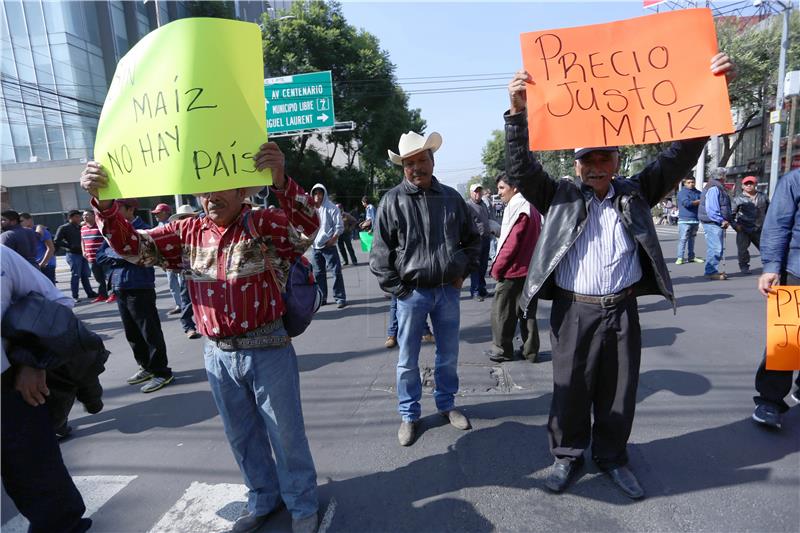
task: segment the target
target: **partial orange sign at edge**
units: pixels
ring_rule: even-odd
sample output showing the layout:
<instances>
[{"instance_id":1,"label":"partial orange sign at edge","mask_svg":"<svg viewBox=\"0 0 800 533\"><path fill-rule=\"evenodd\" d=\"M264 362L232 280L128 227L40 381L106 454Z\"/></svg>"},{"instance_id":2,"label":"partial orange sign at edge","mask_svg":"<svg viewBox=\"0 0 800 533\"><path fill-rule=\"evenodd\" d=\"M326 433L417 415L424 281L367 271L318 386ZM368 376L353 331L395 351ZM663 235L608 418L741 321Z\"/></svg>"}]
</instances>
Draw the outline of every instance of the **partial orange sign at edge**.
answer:
<instances>
[{"instance_id":1,"label":"partial orange sign at edge","mask_svg":"<svg viewBox=\"0 0 800 533\"><path fill-rule=\"evenodd\" d=\"M775 293L768 296L767 303L767 318L766 369L771 370L800 370L800 286L774 286Z\"/></svg>"}]
</instances>

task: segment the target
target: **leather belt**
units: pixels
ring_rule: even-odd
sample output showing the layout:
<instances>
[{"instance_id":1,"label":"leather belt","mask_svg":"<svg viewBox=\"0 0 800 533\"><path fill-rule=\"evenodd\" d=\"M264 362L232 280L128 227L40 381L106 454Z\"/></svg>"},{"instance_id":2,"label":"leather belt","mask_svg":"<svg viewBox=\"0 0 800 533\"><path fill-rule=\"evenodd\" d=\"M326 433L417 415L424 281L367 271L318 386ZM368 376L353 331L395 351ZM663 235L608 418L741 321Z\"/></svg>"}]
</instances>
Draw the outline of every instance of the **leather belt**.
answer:
<instances>
[{"instance_id":1,"label":"leather belt","mask_svg":"<svg viewBox=\"0 0 800 533\"><path fill-rule=\"evenodd\" d=\"M556 290L556 295L561 298L582 303L598 305L602 308L610 308L615 306L626 299L633 293L633 289L629 287L620 292L611 294L598 296L594 295L588 295L576 293L557 287Z\"/></svg>"},{"instance_id":2,"label":"leather belt","mask_svg":"<svg viewBox=\"0 0 800 533\"><path fill-rule=\"evenodd\" d=\"M245 349L274 348L288 346L292 339L287 335L271 335L275 331L284 327L281 317L276 320L256 329L248 331L241 335L235 336L215 338L208 338L220 349L224 351L236 351Z\"/></svg>"}]
</instances>

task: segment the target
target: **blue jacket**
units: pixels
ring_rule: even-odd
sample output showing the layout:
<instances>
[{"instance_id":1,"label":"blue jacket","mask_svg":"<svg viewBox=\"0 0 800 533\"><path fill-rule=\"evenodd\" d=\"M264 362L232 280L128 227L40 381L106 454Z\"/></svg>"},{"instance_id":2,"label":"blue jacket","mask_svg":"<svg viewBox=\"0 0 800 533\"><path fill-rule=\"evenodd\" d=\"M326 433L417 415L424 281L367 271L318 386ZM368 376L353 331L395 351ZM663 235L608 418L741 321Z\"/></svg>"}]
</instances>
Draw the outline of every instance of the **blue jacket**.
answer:
<instances>
[{"instance_id":1,"label":"blue jacket","mask_svg":"<svg viewBox=\"0 0 800 533\"><path fill-rule=\"evenodd\" d=\"M153 289L155 286L155 273L153 267L143 267L135 265L125 260L112 249L106 240L97 252L96 262L101 265L107 265L110 269L111 280L112 286L116 289ZM149 229L149 226L137 216L132 222L134 229Z\"/></svg>"},{"instance_id":2,"label":"blue jacket","mask_svg":"<svg viewBox=\"0 0 800 533\"><path fill-rule=\"evenodd\" d=\"M698 222L698 209L699 205L692 205L693 201L699 200L702 192L694 188L690 189L684 186L677 194L677 201L679 209L679 221L683 221Z\"/></svg>"},{"instance_id":3,"label":"blue jacket","mask_svg":"<svg viewBox=\"0 0 800 533\"><path fill-rule=\"evenodd\" d=\"M725 221L730 223L732 219L731 202L726 190L718 180L714 179L710 179L701 194L700 203L698 207L698 217L701 223L714 223L720 225Z\"/></svg>"},{"instance_id":4,"label":"blue jacket","mask_svg":"<svg viewBox=\"0 0 800 533\"><path fill-rule=\"evenodd\" d=\"M800 168L783 176L779 181L771 201L762 230L760 250L764 273L782 273L787 271L796 277L800 277Z\"/></svg>"}]
</instances>

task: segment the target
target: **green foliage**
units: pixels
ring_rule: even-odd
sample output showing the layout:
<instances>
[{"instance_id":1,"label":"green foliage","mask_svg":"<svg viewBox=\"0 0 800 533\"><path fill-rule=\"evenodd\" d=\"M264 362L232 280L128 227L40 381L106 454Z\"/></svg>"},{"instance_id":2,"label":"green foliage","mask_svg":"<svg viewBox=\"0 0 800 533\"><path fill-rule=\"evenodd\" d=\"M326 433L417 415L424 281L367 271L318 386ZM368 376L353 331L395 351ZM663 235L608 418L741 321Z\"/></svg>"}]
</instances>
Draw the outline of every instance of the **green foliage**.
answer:
<instances>
[{"instance_id":1,"label":"green foliage","mask_svg":"<svg viewBox=\"0 0 800 533\"><path fill-rule=\"evenodd\" d=\"M235 11L234 2L230 1L218 1L214 0L204 1L195 1L186 2L186 6L191 17L205 17L218 18L235 19Z\"/></svg>"},{"instance_id":2,"label":"green foliage","mask_svg":"<svg viewBox=\"0 0 800 533\"><path fill-rule=\"evenodd\" d=\"M736 77L729 83L729 93L732 107L741 114L737 125L740 132L722 136L724 148L719 164L725 165L740 142L747 124L754 118L773 108L777 91L777 69L779 60L782 19L781 14L743 28L741 19L729 18L716 19L716 25L719 48L727 53L736 64ZM800 14L795 10L790 17L790 44L787 55L787 71L800 69L800 43L797 37L800 33Z\"/></svg>"},{"instance_id":3,"label":"green foliage","mask_svg":"<svg viewBox=\"0 0 800 533\"><path fill-rule=\"evenodd\" d=\"M495 178L497 174L505 170L505 140L503 131L499 130L494 130L482 151L482 155L481 159L484 166L484 175Z\"/></svg>"},{"instance_id":4,"label":"green foliage","mask_svg":"<svg viewBox=\"0 0 800 533\"><path fill-rule=\"evenodd\" d=\"M263 47L265 67L270 77L328 70L332 72L335 114L339 121L355 121L355 131L319 135L323 139L336 144L337 152L347 157L346 172L332 167L332 158L323 160L332 181L326 184L342 198L358 198L373 185L380 186L392 181L397 182L397 171L387 159L387 149L396 150L400 134L410 130L424 132L425 124L418 109L408 109L408 98L396 82L394 66L374 35L349 25L344 17L339 2L294 1L289 9L274 19L265 16L263 20ZM307 135L281 143L294 154L287 158L287 169L294 176L310 167L305 163ZM362 166L358 169L356 162L359 155Z\"/></svg>"}]
</instances>

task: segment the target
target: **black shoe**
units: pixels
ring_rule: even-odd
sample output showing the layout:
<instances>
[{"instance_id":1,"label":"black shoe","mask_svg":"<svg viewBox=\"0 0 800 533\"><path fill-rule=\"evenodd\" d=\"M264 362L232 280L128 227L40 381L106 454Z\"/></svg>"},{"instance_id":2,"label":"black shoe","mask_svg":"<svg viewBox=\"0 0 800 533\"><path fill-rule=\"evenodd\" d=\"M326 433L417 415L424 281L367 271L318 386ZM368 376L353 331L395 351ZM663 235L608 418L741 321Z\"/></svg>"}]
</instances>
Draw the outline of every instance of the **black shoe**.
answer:
<instances>
[{"instance_id":1,"label":"black shoe","mask_svg":"<svg viewBox=\"0 0 800 533\"><path fill-rule=\"evenodd\" d=\"M486 350L484 353L491 361L500 363L504 362L508 362L514 359L505 355L497 353L492 350Z\"/></svg>"},{"instance_id":2,"label":"black shoe","mask_svg":"<svg viewBox=\"0 0 800 533\"><path fill-rule=\"evenodd\" d=\"M613 482L631 499L640 499L644 497L644 492L635 476L631 470L625 466L621 466L607 471Z\"/></svg>"},{"instance_id":3,"label":"black shoe","mask_svg":"<svg viewBox=\"0 0 800 533\"><path fill-rule=\"evenodd\" d=\"M555 493L560 493L564 491L574 473L582 466L583 460L579 459L571 462L560 462L556 460L551 467L550 472L545 482L546 488Z\"/></svg>"},{"instance_id":4,"label":"black shoe","mask_svg":"<svg viewBox=\"0 0 800 533\"><path fill-rule=\"evenodd\" d=\"M782 415L776 406L768 404L760 404L756 406L751 418L758 423L771 428L780 429L782 422Z\"/></svg>"},{"instance_id":5,"label":"black shoe","mask_svg":"<svg viewBox=\"0 0 800 533\"><path fill-rule=\"evenodd\" d=\"M64 439L70 435L73 429L66 421L59 428L55 429L55 433L58 440Z\"/></svg>"},{"instance_id":6,"label":"black shoe","mask_svg":"<svg viewBox=\"0 0 800 533\"><path fill-rule=\"evenodd\" d=\"M84 407L86 411L90 414L96 414L102 411L104 405L101 399L93 399L90 401L84 402Z\"/></svg>"},{"instance_id":7,"label":"black shoe","mask_svg":"<svg viewBox=\"0 0 800 533\"><path fill-rule=\"evenodd\" d=\"M342 301L337 303L337 309L341 309L347 306L346 302Z\"/></svg>"}]
</instances>

